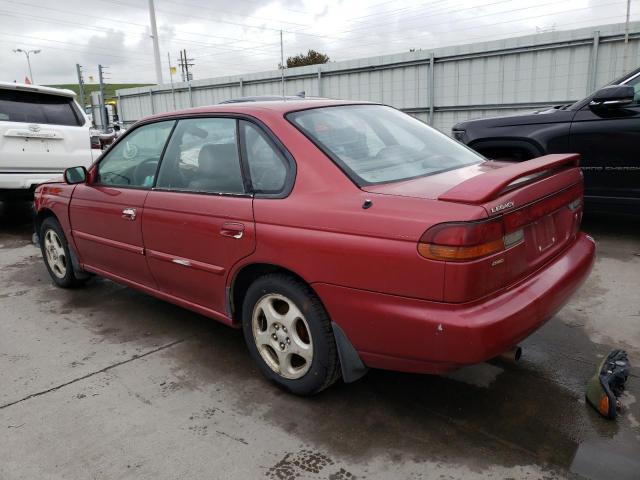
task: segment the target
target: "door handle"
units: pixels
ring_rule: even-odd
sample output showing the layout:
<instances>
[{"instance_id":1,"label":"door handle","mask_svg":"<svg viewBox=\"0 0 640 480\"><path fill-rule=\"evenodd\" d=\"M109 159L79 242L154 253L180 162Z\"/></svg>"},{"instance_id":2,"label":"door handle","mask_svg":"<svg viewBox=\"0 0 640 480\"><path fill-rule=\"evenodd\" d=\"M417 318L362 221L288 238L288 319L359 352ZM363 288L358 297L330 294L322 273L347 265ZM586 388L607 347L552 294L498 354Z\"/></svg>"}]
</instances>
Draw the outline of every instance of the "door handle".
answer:
<instances>
[{"instance_id":1,"label":"door handle","mask_svg":"<svg viewBox=\"0 0 640 480\"><path fill-rule=\"evenodd\" d=\"M232 237L230 238L240 239L243 237L244 229L245 228L244 224L231 222L227 222L222 225L220 232L221 236Z\"/></svg>"},{"instance_id":2,"label":"door handle","mask_svg":"<svg viewBox=\"0 0 640 480\"><path fill-rule=\"evenodd\" d=\"M122 210L122 218L134 221L136 217L136 209L132 208L126 208Z\"/></svg>"}]
</instances>

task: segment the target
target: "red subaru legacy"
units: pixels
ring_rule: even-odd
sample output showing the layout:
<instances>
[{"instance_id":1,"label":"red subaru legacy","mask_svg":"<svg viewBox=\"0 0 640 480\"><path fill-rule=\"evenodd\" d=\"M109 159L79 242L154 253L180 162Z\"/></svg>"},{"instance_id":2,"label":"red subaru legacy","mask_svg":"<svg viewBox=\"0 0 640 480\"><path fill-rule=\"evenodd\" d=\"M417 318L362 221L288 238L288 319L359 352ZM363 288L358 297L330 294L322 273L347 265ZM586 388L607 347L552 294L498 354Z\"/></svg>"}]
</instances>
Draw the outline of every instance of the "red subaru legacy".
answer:
<instances>
[{"instance_id":1,"label":"red subaru legacy","mask_svg":"<svg viewBox=\"0 0 640 480\"><path fill-rule=\"evenodd\" d=\"M54 282L61 287L79 286L94 273L242 329L250 354L267 377L296 394L314 394L341 378L350 383L371 368L440 374L495 357L523 340L558 311L589 273L594 259L594 242L580 231L583 187L578 155L550 155L518 164L491 162L410 116L384 105L330 101L289 101L219 105L153 116L134 124L88 171L81 167L66 170L64 183L45 183L36 190L37 226L45 264Z\"/></svg>"}]
</instances>

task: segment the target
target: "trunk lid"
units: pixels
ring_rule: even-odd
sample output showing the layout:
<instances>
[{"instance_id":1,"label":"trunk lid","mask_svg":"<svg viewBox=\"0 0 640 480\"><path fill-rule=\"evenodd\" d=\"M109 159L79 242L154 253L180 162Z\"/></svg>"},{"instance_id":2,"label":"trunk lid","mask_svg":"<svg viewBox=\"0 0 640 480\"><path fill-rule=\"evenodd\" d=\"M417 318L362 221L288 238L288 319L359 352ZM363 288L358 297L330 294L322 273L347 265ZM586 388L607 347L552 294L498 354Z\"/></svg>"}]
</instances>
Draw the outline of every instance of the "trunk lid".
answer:
<instances>
[{"instance_id":1,"label":"trunk lid","mask_svg":"<svg viewBox=\"0 0 640 480\"><path fill-rule=\"evenodd\" d=\"M444 300L450 302L464 302L474 300L515 283L541 267L557 255L577 236L582 216L582 175L579 168L579 155L573 154L549 155L521 163L489 162L429 177L394 184L366 187L365 190L394 195L417 196L424 198L436 196L439 201L468 205L481 206L486 212L487 218L501 220L504 230L504 249L484 257L468 261L446 261L445 274ZM431 185L430 191L422 190Z\"/></svg>"},{"instance_id":2,"label":"trunk lid","mask_svg":"<svg viewBox=\"0 0 640 480\"><path fill-rule=\"evenodd\" d=\"M490 218L502 217L505 228L505 250L485 259L478 260L466 268L460 264L448 263L445 276L445 300L459 302L471 300L513 284L539 269L564 250L575 238L579 230L582 217L582 203L583 189L582 176L579 166L579 155L548 155L534 160L506 166L468 180L439 196L439 200L481 205Z\"/></svg>"}]
</instances>

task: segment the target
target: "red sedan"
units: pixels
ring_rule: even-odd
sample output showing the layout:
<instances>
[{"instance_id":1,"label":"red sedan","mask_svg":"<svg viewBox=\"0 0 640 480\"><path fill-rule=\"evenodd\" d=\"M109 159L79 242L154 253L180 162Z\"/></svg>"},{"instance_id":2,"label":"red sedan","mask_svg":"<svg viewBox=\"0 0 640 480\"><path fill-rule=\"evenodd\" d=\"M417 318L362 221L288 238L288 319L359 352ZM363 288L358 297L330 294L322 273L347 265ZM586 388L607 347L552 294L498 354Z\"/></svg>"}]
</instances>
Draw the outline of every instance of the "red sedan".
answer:
<instances>
[{"instance_id":1,"label":"red sedan","mask_svg":"<svg viewBox=\"0 0 640 480\"><path fill-rule=\"evenodd\" d=\"M250 353L265 375L294 394L314 394L341 378L348 382L357 379L370 367L422 373L442 373L495 357L524 339L557 312L589 274L594 258L594 242L580 231L583 187L578 155L552 155L517 164L491 162L405 113L383 105L329 101L290 101L218 105L153 116L134 124L88 171L81 167L66 170L64 183L43 184L36 190L36 224L45 263L54 282L61 287L79 286L94 273L242 329Z\"/></svg>"}]
</instances>

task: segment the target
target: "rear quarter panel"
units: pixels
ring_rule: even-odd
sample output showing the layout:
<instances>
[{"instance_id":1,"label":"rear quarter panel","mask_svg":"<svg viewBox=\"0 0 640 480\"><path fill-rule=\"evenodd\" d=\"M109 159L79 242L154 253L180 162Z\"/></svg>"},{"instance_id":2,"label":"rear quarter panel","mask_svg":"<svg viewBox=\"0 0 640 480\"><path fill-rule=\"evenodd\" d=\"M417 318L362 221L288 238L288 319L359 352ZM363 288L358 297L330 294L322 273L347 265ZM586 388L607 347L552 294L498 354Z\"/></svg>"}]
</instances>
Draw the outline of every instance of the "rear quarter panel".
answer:
<instances>
[{"instance_id":1,"label":"rear quarter panel","mask_svg":"<svg viewBox=\"0 0 640 480\"><path fill-rule=\"evenodd\" d=\"M255 253L235 267L235 271L248 263L269 263L284 267L298 274L310 284L319 282L417 298L441 300L443 296L444 263L427 260L417 253L417 243L422 234L433 224L445 221L474 219L487 217L483 207L459 205L420 198L403 197L365 192L352 183L345 174L298 130L280 117L265 115L264 121L287 147L297 163L297 178L291 194L285 199L255 198L254 203L257 245ZM374 204L368 209L361 208L367 198Z\"/></svg>"}]
</instances>

